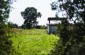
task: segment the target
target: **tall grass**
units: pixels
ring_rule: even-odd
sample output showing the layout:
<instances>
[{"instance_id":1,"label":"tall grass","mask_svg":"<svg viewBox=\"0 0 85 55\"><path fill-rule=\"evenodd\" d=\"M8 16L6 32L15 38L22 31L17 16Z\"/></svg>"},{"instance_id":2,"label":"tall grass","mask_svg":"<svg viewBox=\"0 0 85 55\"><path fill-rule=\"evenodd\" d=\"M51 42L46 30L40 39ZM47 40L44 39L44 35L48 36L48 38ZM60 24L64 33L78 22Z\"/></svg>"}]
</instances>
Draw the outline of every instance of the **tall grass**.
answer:
<instances>
[{"instance_id":1,"label":"tall grass","mask_svg":"<svg viewBox=\"0 0 85 55\"><path fill-rule=\"evenodd\" d=\"M52 34L48 35L45 29L36 29L26 30L18 29L14 29L14 34L11 34L14 36L10 39L13 41L13 45L12 45L15 49L13 53L11 54L14 55L49 55L47 54L51 51L49 50L52 50L59 38L56 36Z\"/></svg>"}]
</instances>

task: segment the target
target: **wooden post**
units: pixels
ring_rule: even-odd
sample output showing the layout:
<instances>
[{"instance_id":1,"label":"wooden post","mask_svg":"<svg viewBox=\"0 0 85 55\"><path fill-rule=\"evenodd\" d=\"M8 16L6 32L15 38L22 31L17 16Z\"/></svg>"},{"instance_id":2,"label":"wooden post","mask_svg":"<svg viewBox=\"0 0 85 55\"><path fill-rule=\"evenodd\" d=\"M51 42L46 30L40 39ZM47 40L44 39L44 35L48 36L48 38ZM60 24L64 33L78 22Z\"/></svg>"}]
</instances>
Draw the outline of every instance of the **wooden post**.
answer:
<instances>
[{"instance_id":1,"label":"wooden post","mask_svg":"<svg viewBox=\"0 0 85 55\"><path fill-rule=\"evenodd\" d=\"M49 19L49 23L50 25L50 21Z\"/></svg>"}]
</instances>

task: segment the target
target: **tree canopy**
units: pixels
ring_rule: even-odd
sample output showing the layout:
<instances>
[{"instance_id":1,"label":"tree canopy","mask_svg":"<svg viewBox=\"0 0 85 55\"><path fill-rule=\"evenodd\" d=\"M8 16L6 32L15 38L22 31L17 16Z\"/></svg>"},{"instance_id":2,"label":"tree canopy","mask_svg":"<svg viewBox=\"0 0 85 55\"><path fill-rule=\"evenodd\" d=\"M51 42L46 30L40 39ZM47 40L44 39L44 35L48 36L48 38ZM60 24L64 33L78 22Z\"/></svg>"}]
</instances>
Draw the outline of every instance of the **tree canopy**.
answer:
<instances>
[{"instance_id":1,"label":"tree canopy","mask_svg":"<svg viewBox=\"0 0 85 55\"><path fill-rule=\"evenodd\" d=\"M85 47L84 49L85 43L84 44L85 40L85 15L84 17L85 11L85 0L59 0L56 2L54 2L50 5L52 6L52 10L56 10L58 13L62 11L63 11L67 12L62 14L66 15L67 19L67 20L62 21L62 27L60 31L60 39L58 43L58 46L57 44L55 48L52 52L52 55L85 55L84 51L85 53ZM74 23L69 23L72 21Z\"/></svg>"},{"instance_id":2,"label":"tree canopy","mask_svg":"<svg viewBox=\"0 0 85 55\"><path fill-rule=\"evenodd\" d=\"M10 0L0 0L0 55L10 55L11 49L12 45L11 47L12 42L9 40L10 36L8 36L8 33L7 28L5 24L7 20L7 19L9 16L10 8L11 6L10 5L12 1Z\"/></svg>"},{"instance_id":3,"label":"tree canopy","mask_svg":"<svg viewBox=\"0 0 85 55\"><path fill-rule=\"evenodd\" d=\"M36 25L38 23L37 20L38 17L41 17L41 13L36 11L38 10L37 9L33 7L28 7L24 10L26 11L22 11L21 14L24 20L25 20L23 26L27 28L32 28L32 25L35 24Z\"/></svg>"},{"instance_id":4,"label":"tree canopy","mask_svg":"<svg viewBox=\"0 0 85 55\"><path fill-rule=\"evenodd\" d=\"M62 13L67 16L68 19L73 21L77 23L77 21L81 21L80 20L84 22L84 17L85 19L84 15L85 11L84 13L85 9L85 7L84 0L58 0L57 2L53 2L51 5L53 10L55 10L59 12L64 11L67 13Z\"/></svg>"}]
</instances>

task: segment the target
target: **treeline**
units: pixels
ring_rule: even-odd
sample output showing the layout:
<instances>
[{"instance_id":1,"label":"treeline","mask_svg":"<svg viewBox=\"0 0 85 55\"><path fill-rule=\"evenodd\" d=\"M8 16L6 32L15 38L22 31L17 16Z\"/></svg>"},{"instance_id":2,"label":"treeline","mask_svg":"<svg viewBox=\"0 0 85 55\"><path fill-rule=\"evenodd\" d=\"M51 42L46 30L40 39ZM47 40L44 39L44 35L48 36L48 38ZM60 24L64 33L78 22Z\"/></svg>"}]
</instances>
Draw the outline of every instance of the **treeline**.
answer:
<instances>
[{"instance_id":1,"label":"treeline","mask_svg":"<svg viewBox=\"0 0 85 55\"><path fill-rule=\"evenodd\" d=\"M19 27L16 23L8 22L7 24L9 28L19 28Z\"/></svg>"},{"instance_id":2,"label":"treeline","mask_svg":"<svg viewBox=\"0 0 85 55\"><path fill-rule=\"evenodd\" d=\"M18 28L25 29L29 29L24 26L25 25L18 26L16 23L8 22L7 25L9 28ZM44 25L35 25L37 26L32 26L31 29L35 28L38 29L46 29L48 27Z\"/></svg>"},{"instance_id":3,"label":"treeline","mask_svg":"<svg viewBox=\"0 0 85 55\"><path fill-rule=\"evenodd\" d=\"M37 25L30 28L30 29L34 29L32 28L39 29L46 29L48 27L44 25ZM27 28L22 25L20 28L24 29L28 29L29 28Z\"/></svg>"}]
</instances>

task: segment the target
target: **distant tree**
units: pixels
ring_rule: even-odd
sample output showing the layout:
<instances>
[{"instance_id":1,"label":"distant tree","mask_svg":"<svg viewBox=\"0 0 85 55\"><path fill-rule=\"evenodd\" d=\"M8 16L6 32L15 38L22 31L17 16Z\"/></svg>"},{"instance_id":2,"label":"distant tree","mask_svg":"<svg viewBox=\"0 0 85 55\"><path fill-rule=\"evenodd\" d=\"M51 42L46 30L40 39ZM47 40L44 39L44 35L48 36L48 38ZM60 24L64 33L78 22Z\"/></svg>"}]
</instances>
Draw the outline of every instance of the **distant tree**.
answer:
<instances>
[{"instance_id":1,"label":"distant tree","mask_svg":"<svg viewBox=\"0 0 85 55\"><path fill-rule=\"evenodd\" d=\"M63 12L67 12L62 14L65 15L66 15L68 19L63 21L62 22L62 27L60 31L60 40L58 41L58 45L56 45L55 49L52 51L51 52L49 55L85 55L85 46L84 48L85 44L84 41L85 43L85 0L58 0L57 2L53 2L51 5L53 10L55 10L59 13L65 11ZM71 20L73 23L72 25L70 22Z\"/></svg>"},{"instance_id":2,"label":"distant tree","mask_svg":"<svg viewBox=\"0 0 85 55\"><path fill-rule=\"evenodd\" d=\"M8 26L11 28L18 28L18 25L11 22L8 22Z\"/></svg>"},{"instance_id":3,"label":"distant tree","mask_svg":"<svg viewBox=\"0 0 85 55\"><path fill-rule=\"evenodd\" d=\"M37 9L33 7L28 7L24 10L26 11L22 11L21 14L24 20L25 20L23 25L25 28L29 28L29 29L33 27L31 26L34 26L38 23L37 20L38 17L41 17L41 13L36 11L38 10Z\"/></svg>"}]
</instances>

